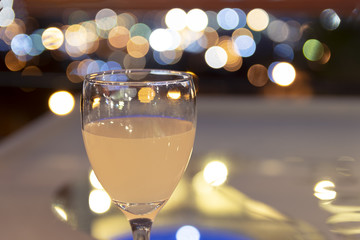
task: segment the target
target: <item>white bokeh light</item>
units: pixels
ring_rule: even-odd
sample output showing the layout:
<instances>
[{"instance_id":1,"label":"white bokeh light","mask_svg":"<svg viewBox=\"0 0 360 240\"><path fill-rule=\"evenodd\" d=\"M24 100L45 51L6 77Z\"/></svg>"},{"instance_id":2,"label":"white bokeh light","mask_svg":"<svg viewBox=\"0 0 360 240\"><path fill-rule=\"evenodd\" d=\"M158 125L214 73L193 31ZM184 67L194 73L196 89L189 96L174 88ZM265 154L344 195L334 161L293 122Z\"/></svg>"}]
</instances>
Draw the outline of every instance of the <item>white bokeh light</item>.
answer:
<instances>
[{"instance_id":1,"label":"white bokeh light","mask_svg":"<svg viewBox=\"0 0 360 240\"><path fill-rule=\"evenodd\" d=\"M113 10L106 8L99 10L95 17L95 21L98 28L104 30L109 30L116 26L117 22L117 17L116 13Z\"/></svg>"},{"instance_id":2,"label":"white bokeh light","mask_svg":"<svg viewBox=\"0 0 360 240\"><path fill-rule=\"evenodd\" d=\"M179 228L176 233L176 240L200 240L200 233L198 229L194 227L189 225L186 225Z\"/></svg>"},{"instance_id":3,"label":"white bokeh light","mask_svg":"<svg viewBox=\"0 0 360 240\"><path fill-rule=\"evenodd\" d=\"M160 52L162 51L173 50L177 48L180 44L181 40L180 36L176 31L168 29L163 29L159 28L159 29L154 30L151 34L149 38L149 43L151 47L155 50Z\"/></svg>"},{"instance_id":4,"label":"white bokeh light","mask_svg":"<svg viewBox=\"0 0 360 240\"><path fill-rule=\"evenodd\" d=\"M184 29L186 26L186 21L187 15L185 11L179 8L173 8L166 14L165 18L165 22L168 28L174 30L178 31Z\"/></svg>"},{"instance_id":5,"label":"white bokeh light","mask_svg":"<svg viewBox=\"0 0 360 240\"><path fill-rule=\"evenodd\" d=\"M281 86L288 86L293 83L294 79L295 81L296 73L295 69L290 63L286 62L279 62L281 63L277 63L273 69L272 72L273 81L277 84Z\"/></svg>"},{"instance_id":6,"label":"white bokeh light","mask_svg":"<svg viewBox=\"0 0 360 240\"><path fill-rule=\"evenodd\" d=\"M210 47L205 53L205 60L208 65L213 68L216 69L222 68L226 64L228 57L228 56L225 50L222 48L218 46L212 46L214 47Z\"/></svg>"},{"instance_id":7,"label":"white bokeh light","mask_svg":"<svg viewBox=\"0 0 360 240\"><path fill-rule=\"evenodd\" d=\"M69 113L73 110L75 103L75 102L74 98L72 94L66 91L59 91L57 92L56 92L50 96L48 104L51 111L56 114L59 115L65 115Z\"/></svg>"},{"instance_id":8,"label":"white bokeh light","mask_svg":"<svg viewBox=\"0 0 360 240\"><path fill-rule=\"evenodd\" d=\"M193 31L195 32L199 32L202 31L207 27L208 23L208 17L206 13L203 10L199 9L191 9L187 14L187 19L186 23L188 28Z\"/></svg>"},{"instance_id":9,"label":"white bokeh light","mask_svg":"<svg viewBox=\"0 0 360 240\"><path fill-rule=\"evenodd\" d=\"M89 207L91 210L92 211L99 214L104 213L110 209L111 205L111 199L109 195L103 190L99 190L97 189L91 191L89 197Z\"/></svg>"},{"instance_id":10,"label":"white bokeh light","mask_svg":"<svg viewBox=\"0 0 360 240\"><path fill-rule=\"evenodd\" d=\"M226 166L223 162L217 161L212 161L205 166L203 174L204 180L208 183L213 186L219 186L225 182L227 178L228 172L228 170Z\"/></svg>"}]
</instances>

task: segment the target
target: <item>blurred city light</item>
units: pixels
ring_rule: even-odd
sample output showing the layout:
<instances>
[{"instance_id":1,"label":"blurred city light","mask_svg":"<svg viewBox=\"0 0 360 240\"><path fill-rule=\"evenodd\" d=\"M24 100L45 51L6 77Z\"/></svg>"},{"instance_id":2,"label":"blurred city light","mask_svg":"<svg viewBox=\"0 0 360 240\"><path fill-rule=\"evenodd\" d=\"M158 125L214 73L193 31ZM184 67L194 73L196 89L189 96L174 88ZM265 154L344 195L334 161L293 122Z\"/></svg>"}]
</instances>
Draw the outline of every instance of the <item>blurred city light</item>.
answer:
<instances>
[{"instance_id":1,"label":"blurred city light","mask_svg":"<svg viewBox=\"0 0 360 240\"><path fill-rule=\"evenodd\" d=\"M317 61L321 59L324 53L324 48L322 44L319 40L315 39L310 39L306 41L303 46L303 53L306 58L311 61Z\"/></svg>"},{"instance_id":2,"label":"blurred city light","mask_svg":"<svg viewBox=\"0 0 360 240\"><path fill-rule=\"evenodd\" d=\"M116 26L110 30L108 37L108 41L111 46L115 48L122 48L126 47L127 44L130 39L130 32L126 27L120 26Z\"/></svg>"},{"instance_id":3,"label":"blurred city light","mask_svg":"<svg viewBox=\"0 0 360 240\"><path fill-rule=\"evenodd\" d=\"M4 27L8 26L14 21L15 17L15 13L12 7L2 6L2 8L0 12L0 27ZM3 1L0 3L7 2L11 2L12 4L12 1Z\"/></svg>"},{"instance_id":4,"label":"blurred city light","mask_svg":"<svg viewBox=\"0 0 360 240\"><path fill-rule=\"evenodd\" d=\"M268 81L267 68L264 66L260 64L253 64L249 69L247 74L248 80L253 86L260 87L264 86Z\"/></svg>"},{"instance_id":5,"label":"blurred city light","mask_svg":"<svg viewBox=\"0 0 360 240\"><path fill-rule=\"evenodd\" d=\"M97 12L96 16L95 17L95 21L98 28L102 30L109 30L116 26L117 22L117 15L113 10L106 8L104 8Z\"/></svg>"},{"instance_id":6,"label":"blurred city light","mask_svg":"<svg viewBox=\"0 0 360 240\"><path fill-rule=\"evenodd\" d=\"M250 29L254 30L255 31L262 31L266 29L269 23L269 17L268 13L264 10L259 8L258 8L251 10L247 15L247 23Z\"/></svg>"},{"instance_id":7,"label":"blurred city light","mask_svg":"<svg viewBox=\"0 0 360 240\"><path fill-rule=\"evenodd\" d=\"M66 91L57 91L50 96L48 104L51 111L56 114L59 115L65 115L69 113L73 110L75 103L74 96L73 98L72 94Z\"/></svg>"},{"instance_id":8,"label":"blurred city light","mask_svg":"<svg viewBox=\"0 0 360 240\"><path fill-rule=\"evenodd\" d=\"M50 27L45 30L42 35L42 42L45 48L49 50L54 50L60 48L64 41L64 35L62 31L58 28L54 27Z\"/></svg>"},{"instance_id":9,"label":"blurred city light","mask_svg":"<svg viewBox=\"0 0 360 240\"><path fill-rule=\"evenodd\" d=\"M281 86L288 86L294 82L296 76L296 72L294 68L290 63L284 62L280 62L275 65L272 71L272 75L273 81L277 84Z\"/></svg>"},{"instance_id":10,"label":"blurred city light","mask_svg":"<svg viewBox=\"0 0 360 240\"><path fill-rule=\"evenodd\" d=\"M11 44L11 48L14 53L19 56L24 56L28 54L29 54L32 49L33 45L32 40L27 34L18 34L12 39Z\"/></svg>"},{"instance_id":11,"label":"blurred city light","mask_svg":"<svg viewBox=\"0 0 360 240\"><path fill-rule=\"evenodd\" d=\"M320 21L323 27L326 29L331 31L337 29L339 26L341 22L341 20L337 13L332 9L326 9L322 11L320 15Z\"/></svg>"},{"instance_id":12,"label":"blurred city light","mask_svg":"<svg viewBox=\"0 0 360 240\"><path fill-rule=\"evenodd\" d=\"M289 28L286 22L285 22L281 20L273 20L275 21L271 21L267 28L267 32L268 36L272 41L277 42L282 42L288 39L289 33Z\"/></svg>"},{"instance_id":13,"label":"blurred city light","mask_svg":"<svg viewBox=\"0 0 360 240\"><path fill-rule=\"evenodd\" d=\"M166 16L165 17L165 22L168 28L173 29L171 30L179 31L185 28L186 27L187 15L185 11L179 8L174 8L167 12Z\"/></svg>"},{"instance_id":14,"label":"blurred city light","mask_svg":"<svg viewBox=\"0 0 360 240\"><path fill-rule=\"evenodd\" d=\"M293 49L290 45L285 43L280 43L282 44L277 44L274 48L274 57L277 58L279 59L277 60L282 60L291 62L294 58L294 53Z\"/></svg>"},{"instance_id":15,"label":"blurred city light","mask_svg":"<svg viewBox=\"0 0 360 240\"><path fill-rule=\"evenodd\" d=\"M239 16L235 10L233 9L227 8L223 8L217 15L217 20L220 27L226 30L231 30L236 28L239 24Z\"/></svg>"},{"instance_id":16,"label":"blurred city light","mask_svg":"<svg viewBox=\"0 0 360 240\"><path fill-rule=\"evenodd\" d=\"M207 27L208 23L208 18L206 14L203 10L199 9L191 9L187 14L186 21L187 27L191 30L195 32L199 32L204 30Z\"/></svg>"},{"instance_id":17,"label":"blurred city light","mask_svg":"<svg viewBox=\"0 0 360 240\"><path fill-rule=\"evenodd\" d=\"M205 54L205 60L208 65L213 68L216 69L222 68L226 63L228 58L226 51L222 48L218 46L213 46L208 49Z\"/></svg>"},{"instance_id":18,"label":"blurred city light","mask_svg":"<svg viewBox=\"0 0 360 240\"><path fill-rule=\"evenodd\" d=\"M248 57L252 56L255 52L256 48L256 44L253 38L252 38L247 35L242 35L238 37L237 37L234 41L235 48L238 54L243 57Z\"/></svg>"}]
</instances>

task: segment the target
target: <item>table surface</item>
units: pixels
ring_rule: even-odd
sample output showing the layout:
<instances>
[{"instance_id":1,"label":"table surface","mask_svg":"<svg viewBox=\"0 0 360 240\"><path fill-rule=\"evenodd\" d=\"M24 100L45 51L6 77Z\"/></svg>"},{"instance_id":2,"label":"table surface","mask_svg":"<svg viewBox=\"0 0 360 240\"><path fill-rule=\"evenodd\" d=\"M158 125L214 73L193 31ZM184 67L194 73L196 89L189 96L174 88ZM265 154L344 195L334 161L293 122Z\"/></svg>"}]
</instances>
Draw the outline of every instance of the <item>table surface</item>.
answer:
<instances>
[{"instance_id":1,"label":"table surface","mask_svg":"<svg viewBox=\"0 0 360 240\"><path fill-rule=\"evenodd\" d=\"M204 158L211 155L222 156L228 159L229 176L226 185L251 199L262 203L289 218L301 221L314 228L325 239L337 239L332 225L326 224L337 219L335 215L343 213L355 213L360 206L359 184L360 130L360 98L335 98L331 97L292 99L272 99L253 97L219 96L198 96L198 124L193 156L188 169L190 173L199 168ZM48 113L12 135L0 143L0 222L2 239L73 239L82 240L93 238L85 231L74 229L56 217L51 207L57 192L62 186L82 181L89 171L89 165L83 145L80 127L79 107L77 102L74 112L66 116L58 116ZM320 200L314 196L314 187L320 180L331 180L336 187L324 190L337 193L337 198L332 202Z\"/></svg>"}]
</instances>

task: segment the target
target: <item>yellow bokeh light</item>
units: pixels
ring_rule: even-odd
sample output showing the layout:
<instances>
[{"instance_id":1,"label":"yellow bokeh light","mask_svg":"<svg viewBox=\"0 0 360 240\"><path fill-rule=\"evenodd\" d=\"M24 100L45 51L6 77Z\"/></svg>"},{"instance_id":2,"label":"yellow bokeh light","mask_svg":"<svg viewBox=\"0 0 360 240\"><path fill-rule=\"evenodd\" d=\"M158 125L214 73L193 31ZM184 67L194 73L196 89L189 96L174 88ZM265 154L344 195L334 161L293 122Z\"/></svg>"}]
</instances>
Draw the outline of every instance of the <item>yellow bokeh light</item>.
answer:
<instances>
[{"instance_id":1,"label":"yellow bokeh light","mask_svg":"<svg viewBox=\"0 0 360 240\"><path fill-rule=\"evenodd\" d=\"M276 65L273 69L272 73L273 81L277 84L281 86L288 86L293 83L294 79L295 81L296 73L295 68L289 63L285 62L281 62L277 64Z\"/></svg>"},{"instance_id":2,"label":"yellow bokeh light","mask_svg":"<svg viewBox=\"0 0 360 240\"><path fill-rule=\"evenodd\" d=\"M212 161L205 166L203 173L204 180L209 184L213 186L219 186L221 185L227 180L228 170L226 166L223 162L217 161Z\"/></svg>"},{"instance_id":3,"label":"yellow bokeh light","mask_svg":"<svg viewBox=\"0 0 360 240\"><path fill-rule=\"evenodd\" d=\"M93 170L91 170L89 176L89 180L92 186L97 189L103 190L103 188L101 184L98 180Z\"/></svg>"},{"instance_id":4,"label":"yellow bokeh light","mask_svg":"<svg viewBox=\"0 0 360 240\"><path fill-rule=\"evenodd\" d=\"M68 27L65 32L65 38L67 43L72 46L80 46L86 43L87 41L87 33L86 29L82 25L76 24L75 24Z\"/></svg>"},{"instance_id":5,"label":"yellow bokeh light","mask_svg":"<svg viewBox=\"0 0 360 240\"><path fill-rule=\"evenodd\" d=\"M337 194L336 191L332 190L335 188L335 184L332 182L328 180L322 180L324 181L320 181L315 185L314 190L314 196L321 200L331 200L335 199Z\"/></svg>"},{"instance_id":6,"label":"yellow bokeh light","mask_svg":"<svg viewBox=\"0 0 360 240\"><path fill-rule=\"evenodd\" d=\"M66 91L60 91L53 93L50 97L48 103L50 110L54 113L58 115L65 115L69 113L73 110L75 103L75 102L74 98L72 94Z\"/></svg>"},{"instance_id":7,"label":"yellow bokeh light","mask_svg":"<svg viewBox=\"0 0 360 240\"><path fill-rule=\"evenodd\" d=\"M12 51L9 51L5 56L5 64L8 69L12 71L18 71L24 68L26 64L26 62L24 61L20 61Z\"/></svg>"},{"instance_id":8,"label":"yellow bokeh light","mask_svg":"<svg viewBox=\"0 0 360 240\"><path fill-rule=\"evenodd\" d=\"M180 99L181 95L181 92L178 90L169 90L167 94L167 97L174 100Z\"/></svg>"},{"instance_id":9,"label":"yellow bokeh light","mask_svg":"<svg viewBox=\"0 0 360 240\"><path fill-rule=\"evenodd\" d=\"M140 89L138 93L138 97L139 101L143 103L147 103L151 102L154 98L156 94L154 90L152 88L148 87L144 87Z\"/></svg>"},{"instance_id":10,"label":"yellow bokeh light","mask_svg":"<svg viewBox=\"0 0 360 240\"><path fill-rule=\"evenodd\" d=\"M251 10L247 15L247 23L250 29L254 30L255 31L262 31L266 29L269 23L269 17L268 13L264 10L259 8L258 8Z\"/></svg>"},{"instance_id":11,"label":"yellow bokeh light","mask_svg":"<svg viewBox=\"0 0 360 240\"><path fill-rule=\"evenodd\" d=\"M111 205L111 199L109 195L103 190L95 189L96 190L92 190L89 195L89 206L90 210L94 212L94 213L101 214L106 212L110 209Z\"/></svg>"},{"instance_id":12,"label":"yellow bokeh light","mask_svg":"<svg viewBox=\"0 0 360 240\"><path fill-rule=\"evenodd\" d=\"M139 58L143 57L148 53L149 49L149 43L144 37L140 36L135 36L130 39L127 44L127 50L130 56L134 57L135 58Z\"/></svg>"},{"instance_id":13,"label":"yellow bokeh light","mask_svg":"<svg viewBox=\"0 0 360 240\"><path fill-rule=\"evenodd\" d=\"M45 30L42 35L42 42L45 48L49 50L54 50L60 48L64 41L64 35L62 31L58 28L54 27L50 27Z\"/></svg>"},{"instance_id":14,"label":"yellow bokeh light","mask_svg":"<svg viewBox=\"0 0 360 240\"><path fill-rule=\"evenodd\" d=\"M116 27L115 27L109 32L108 39L109 44L113 47L117 48L121 48L125 47L130 39L130 33L128 29L122 26L118 26Z\"/></svg>"}]
</instances>

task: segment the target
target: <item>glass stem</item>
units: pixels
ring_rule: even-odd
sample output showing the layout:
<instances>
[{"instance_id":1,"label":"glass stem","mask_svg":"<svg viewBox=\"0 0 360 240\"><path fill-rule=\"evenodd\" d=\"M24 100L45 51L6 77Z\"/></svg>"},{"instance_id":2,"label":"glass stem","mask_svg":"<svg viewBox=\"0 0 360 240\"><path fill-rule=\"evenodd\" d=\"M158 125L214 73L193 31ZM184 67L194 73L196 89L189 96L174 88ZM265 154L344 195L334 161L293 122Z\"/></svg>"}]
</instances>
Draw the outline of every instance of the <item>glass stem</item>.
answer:
<instances>
[{"instance_id":1,"label":"glass stem","mask_svg":"<svg viewBox=\"0 0 360 240\"><path fill-rule=\"evenodd\" d=\"M133 237L134 240L149 240L150 238L150 233L152 225L152 220L147 218L136 218L130 220L130 224L132 229Z\"/></svg>"}]
</instances>

